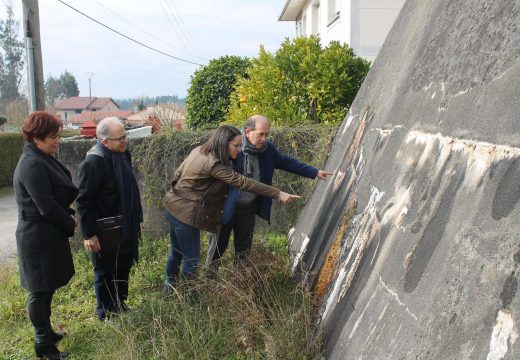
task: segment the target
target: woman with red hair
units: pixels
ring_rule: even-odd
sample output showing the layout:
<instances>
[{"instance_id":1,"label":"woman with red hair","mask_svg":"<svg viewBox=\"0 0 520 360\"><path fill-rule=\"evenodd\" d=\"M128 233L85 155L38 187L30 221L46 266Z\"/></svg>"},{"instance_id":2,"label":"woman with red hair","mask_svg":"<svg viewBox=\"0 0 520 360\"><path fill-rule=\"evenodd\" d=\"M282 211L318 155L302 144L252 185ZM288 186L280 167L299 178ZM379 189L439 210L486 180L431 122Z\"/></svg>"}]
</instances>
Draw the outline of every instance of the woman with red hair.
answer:
<instances>
[{"instance_id":1,"label":"woman with red hair","mask_svg":"<svg viewBox=\"0 0 520 360\"><path fill-rule=\"evenodd\" d=\"M37 356L52 359L61 359L69 355L65 352L60 352L56 346L57 342L63 338L64 333L56 332L52 329L50 321L52 297L55 291L69 282L74 273L72 257L68 237L73 235L77 222L70 206L79 192L72 181L70 172L59 162L54 157L60 141L61 123L57 118L45 112L34 112L28 116L23 125L23 135L26 142L14 174L13 183L19 214L19 218L16 233L17 251L19 262L21 286L28 290L28 314L35 331L35 351Z\"/></svg>"}]
</instances>

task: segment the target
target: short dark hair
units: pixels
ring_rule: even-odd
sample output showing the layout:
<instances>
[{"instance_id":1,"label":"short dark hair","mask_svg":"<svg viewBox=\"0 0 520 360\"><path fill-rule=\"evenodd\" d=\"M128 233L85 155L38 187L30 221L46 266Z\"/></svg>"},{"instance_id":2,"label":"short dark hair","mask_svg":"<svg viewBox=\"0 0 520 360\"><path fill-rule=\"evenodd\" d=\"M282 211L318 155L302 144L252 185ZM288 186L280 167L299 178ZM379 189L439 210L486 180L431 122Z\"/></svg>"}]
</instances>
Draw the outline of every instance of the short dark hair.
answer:
<instances>
[{"instance_id":1,"label":"short dark hair","mask_svg":"<svg viewBox=\"0 0 520 360\"><path fill-rule=\"evenodd\" d=\"M211 154L220 160L223 164L228 165L230 161L229 156L228 146L229 142L233 140L237 135L242 135L239 129L235 127L228 125L221 125L211 136L207 142L201 146L201 153L205 155Z\"/></svg>"},{"instance_id":2,"label":"short dark hair","mask_svg":"<svg viewBox=\"0 0 520 360\"><path fill-rule=\"evenodd\" d=\"M59 120L54 116L46 112L42 111L37 111L32 113L25 119L22 130L24 140L32 143L34 139L42 140L49 136L55 135L60 131L63 126L60 120Z\"/></svg>"}]
</instances>

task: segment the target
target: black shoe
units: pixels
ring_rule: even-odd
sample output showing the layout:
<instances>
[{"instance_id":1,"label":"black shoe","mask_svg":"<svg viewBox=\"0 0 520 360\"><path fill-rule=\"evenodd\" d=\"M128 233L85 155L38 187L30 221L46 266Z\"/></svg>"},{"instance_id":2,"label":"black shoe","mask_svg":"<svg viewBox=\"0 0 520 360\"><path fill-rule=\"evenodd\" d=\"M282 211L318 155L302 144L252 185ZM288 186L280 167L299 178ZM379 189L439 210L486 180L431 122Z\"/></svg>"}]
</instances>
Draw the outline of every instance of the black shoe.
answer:
<instances>
[{"instance_id":1,"label":"black shoe","mask_svg":"<svg viewBox=\"0 0 520 360\"><path fill-rule=\"evenodd\" d=\"M45 358L51 360L58 360L65 359L70 354L67 352L63 352L59 351L57 347L53 344L50 345L46 344L39 344L35 343L35 352L37 357L40 358Z\"/></svg>"},{"instance_id":2,"label":"black shoe","mask_svg":"<svg viewBox=\"0 0 520 360\"><path fill-rule=\"evenodd\" d=\"M60 331L56 332L52 330L52 331L51 335L54 343L57 343L63 339L67 334L65 331Z\"/></svg>"}]
</instances>

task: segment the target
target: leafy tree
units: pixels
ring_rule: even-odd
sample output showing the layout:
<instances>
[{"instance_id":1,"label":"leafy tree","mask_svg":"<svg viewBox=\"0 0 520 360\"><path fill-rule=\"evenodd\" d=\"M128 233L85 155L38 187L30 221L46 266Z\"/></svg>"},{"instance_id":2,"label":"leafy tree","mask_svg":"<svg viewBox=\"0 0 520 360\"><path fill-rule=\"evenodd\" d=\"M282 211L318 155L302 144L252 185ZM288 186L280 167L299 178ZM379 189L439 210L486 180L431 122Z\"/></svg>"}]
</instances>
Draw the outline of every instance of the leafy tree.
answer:
<instances>
[{"instance_id":1,"label":"leafy tree","mask_svg":"<svg viewBox=\"0 0 520 360\"><path fill-rule=\"evenodd\" d=\"M63 87L63 96L66 98L77 96L79 95L79 91L78 84L73 74L66 70L61 74L59 79Z\"/></svg>"},{"instance_id":2,"label":"leafy tree","mask_svg":"<svg viewBox=\"0 0 520 360\"><path fill-rule=\"evenodd\" d=\"M187 114L186 124L192 128L197 128L214 127L224 120L230 104L230 94L234 91L237 78L245 78L251 63L249 59L236 56L224 56L212 60L205 66L195 71L191 78L191 85L189 89L186 102Z\"/></svg>"},{"instance_id":3,"label":"leafy tree","mask_svg":"<svg viewBox=\"0 0 520 360\"><path fill-rule=\"evenodd\" d=\"M77 82L73 74L66 70L59 76L59 78L49 75L45 82L46 102L48 107L52 107L57 99L60 100L71 97L79 95L79 91Z\"/></svg>"},{"instance_id":4,"label":"leafy tree","mask_svg":"<svg viewBox=\"0 0 520 360\"><path fill-rule=\"evenodd\" d=\"M14 100L20 97L19 88L22 78L22 72L24 64L23 49L23 43L19 40L18 35L19 22L15 20L11 2L6 2L6 10L7 18L0 21L0 90L1 98L4 102Z\"/></svg>"},{"instance_id":5,"label":"leafy tree","mask_svg":"<svg viewBox=\"0 0 520 360\"><path fill-rule=\"evenodd\" d=\"M269 53L261 46L258 58L254 58L247 77L239 79L235 91L231 96L231 103L225 121L229 123L242 124L246 118L254 114L262 114L268 117L274 125L317 124L315 123L337 124L342 121L355 97L370 67L369 62L354 55L353 50L347 45L332 41L328 47L322 48L319 38L313 36L308 38L302 37L292 40L286 39L275 54Z\"/></svg>"},{"instance_id":6,"label":"leafy tree","mask_svg":"<svg viewBox=\"0 0 520 360\"><path fill-rule=\"evenodd\" d=\"M138 98L134 98L114 99L119 106L123 110L132 110L135 105L141 106L141 103L145 107L160 104L169 104L173 103L181 105L185 105L185 99L179 97L175 95L164 95L160 96L151 97L147 96L143 96Z\"/></svg>"},{"instance_id":7,"label":"leafy tree","mask_svg":"<svg viewBox=\"0 0 520 360\"><path fill-rule=\"evenodd\" d=\"M49 75L45 81L45 85L46 103L49 108L53 107L56 99L63 99L63 87L59 79Z\"/></svg>"}]
</instances>

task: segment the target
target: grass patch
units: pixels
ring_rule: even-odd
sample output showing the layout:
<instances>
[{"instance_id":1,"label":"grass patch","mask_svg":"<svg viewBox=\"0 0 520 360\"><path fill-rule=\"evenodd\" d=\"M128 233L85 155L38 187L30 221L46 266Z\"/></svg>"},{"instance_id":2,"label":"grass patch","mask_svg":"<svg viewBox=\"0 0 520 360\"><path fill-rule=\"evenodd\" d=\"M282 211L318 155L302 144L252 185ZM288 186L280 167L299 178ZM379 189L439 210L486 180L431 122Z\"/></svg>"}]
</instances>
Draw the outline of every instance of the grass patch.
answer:
<instances>
[{"instance_id":1,"label":"grass patch","mask_svg":"<svg viewBox=\"0 0 520 360\"><path fill-rule=\"evenodd\" d=\"M0 186L0 198L8 196L14 194L14 190L12 186Z\"/></svg>"},{"instance_id":2,"label":"grass patch","mask_svg":"<svg viewBox=\"0 0 520 360\"><path fill-rule=\"evenodd\" d=\"M237 271L232 267L231 254L227 253L216 279L208 279L202 275L194 282L182 285L175 295L166 297L161 292L169 240L165 239L155 240L147 239L142 242L139 264L132 269L128 303L133 310L110 322L100 323L95 316L95 301L92 270L86 254L82 250L74 254L76 274L70 284L58 291L53 302L53 326L69 333L59 347L71 353L71 359L313 359L322 357L320 334L314 326L312 296L292 280L283 236L271 234L256 239L251 261ZM33 334L26 312L26 292L20 288L17 271L7 269L0 272L0 293L8 295L0 297L0 358L25 359L33 357L32 341Z\"/></svg>"}]
</instances>

